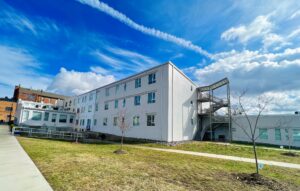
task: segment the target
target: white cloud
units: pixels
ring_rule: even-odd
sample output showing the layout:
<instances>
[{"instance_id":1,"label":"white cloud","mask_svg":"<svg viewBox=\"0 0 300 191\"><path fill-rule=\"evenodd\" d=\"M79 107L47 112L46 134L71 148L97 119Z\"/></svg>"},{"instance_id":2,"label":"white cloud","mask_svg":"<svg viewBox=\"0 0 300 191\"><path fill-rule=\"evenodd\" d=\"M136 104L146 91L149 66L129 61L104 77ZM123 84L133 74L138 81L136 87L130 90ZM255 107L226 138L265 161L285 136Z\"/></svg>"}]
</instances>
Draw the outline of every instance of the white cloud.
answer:
<instances>
[{"instance_id":1,"label":"white cloud","mask_svg":"<svg viewBox=\"0 0 300 191\"><path fill-rule=\"evenodd\" d=\"M228 41L233 41L237 40L241 43L245 44L252 39L262 37L270 32L273 26L271 22L269 20L269 16L258 16L248 25L242 25L237 27L233 27L227 30L221 34L221 39Z\"/></svg>"},{"instance_id":2,"label":"white cloud","mask_svg":"<svg viewBox=\"0 0 300 191\"><path fill-rule=\"evenodd\" d=\"M195 45L190 41L175 36L158 30L156 29L147 27L137 23L132 20L122 13L114 9L108 5L98 0L77 0L81 3L88 5L101 11L120 21L121 22L134 29L148 35L153 36L166 41L172 42L178 45L194 51L200 54L204 55L211 58L211 54L204 50L200 47L196 45Z\"/></svg>"},{"instance_id":3,"label":"white cloud","mask_svg":"<svg viewBox=\"0 0 300 191\"><path fill-rule=\"evenodd\" d=\"M248 88L248 96L255 96L263 94L274 97L276 101L270 106L271 110L270 113L279 112L290 112L300 107L299 97L295 97L292 95L300 95L300 80L299 76L300 66L300 49L287 49L279 53L261 53L258 51L253 51L245 50L241 52L234 51L221 53L215 56L216 61L209 65L203 68L188 68L189 72L193 72L200 85L207 85L225 77L229 78L232 92L238 92Z\"/></svg>"},{"instance_id":4,"label":"white cloud","mask_svg":"<svg viewBox=\"0 0 300 191\"><path fill-rule=\"evenodd\" d=\"M91 53L91 54L101 61L102 62L111 66L116 69L121 69L122 67L125 63L122 61L114 57L110 56L107 55L98 50L96 50Z\"/></svg>"},{"instance_id":5,"label":"white cloud","mask_svg":"<svg viewBox=\"0 0 300 191\"><path fill-rule=\"evenodd\" d=\"M98 66L91 66L90 69L91 71L96 73L99 74L100 74L106 75L110 72L102 67Z\"/></svg>"},{"instance_id":6,"label":"white cloud","mask_svg":"<svg viewBox=\"0 0 300 191\"><path fill-rule=\"evenodd\" d=\"M135 72L139 72L160 64L159 62L152 58L136 52L111 46L106 46L105 45L104 50L94 50L90 53L103 64L109 66L107 67L111 67L111 72L117 72L127 70L125 71Z\"/></svg>"},{"instance_id":7,"label":"white cloud","mask_svg":"<svg viewBox=\"0 0 300 191\"><path fill-rule=\"evenodd\" d=\"M298 28L294 30L288 35L288 39L289 38L299 37L300 32L300 28Z\"/></svg>"},{"instance_id":8,"label":"white cloud","mask_svg":"<svg viewBox=\"0 0 300 191\"><path fill-rule=\"evenodd\" d=\"M300 10L299 10L297 11L296 11L291 15L289 19L294 19L300 16Z\"/></svg>"},{"instance_id":9,"label":"white cloud","mask_svg":"<svg viewBox=\"0 0 300 191\"><path fill-rule=\"evenodd\" d=\"M98 74L94 72L78 72L73 70L69 71L64 68L61 68L59 73L56 75L51 83L47 88L47 90L54 92L63 94L68 95L81 94L94 89L105 85L111 83L115 81L115 77L111 75L106 75Z\"/></svg>"},{"instance_id":10,"label":"white cloud","mask_svg":"<svg viewBox=\"0 0 300 191\"><path fill-rule=\"evenodd\" d=\"M0 27L4 30L8 28L9 29L13 28L23 33L29 33L37 37L41 37L44 38L50 34L54 32L56 32L60 31L60 29L56 24L56 23L50 20L44 18L36 17L33 19L28 17L19 11L6 4L2 4L5 8L5 10L0 10Z\"/></svg>"},{"instance_id":11,"label":"white cloud","mask_svg":"<svg viewBox=\"0 0 300 191\"><path fill-rule=\"evenodd\" d=\"M44 89L49 84L51 80L50 81L51 76L43 74L40 70L43 65L35 59L29 52L23 49L2 45L0 45L0 68L1 66L0 75L0 82L6 86L11 88L11 91L13 91L13 87L20 84L26 87L31 87L37 89ZM11 95L4 95L1 90L1 96L13 96Z\"/></svg>"}]
</instances>

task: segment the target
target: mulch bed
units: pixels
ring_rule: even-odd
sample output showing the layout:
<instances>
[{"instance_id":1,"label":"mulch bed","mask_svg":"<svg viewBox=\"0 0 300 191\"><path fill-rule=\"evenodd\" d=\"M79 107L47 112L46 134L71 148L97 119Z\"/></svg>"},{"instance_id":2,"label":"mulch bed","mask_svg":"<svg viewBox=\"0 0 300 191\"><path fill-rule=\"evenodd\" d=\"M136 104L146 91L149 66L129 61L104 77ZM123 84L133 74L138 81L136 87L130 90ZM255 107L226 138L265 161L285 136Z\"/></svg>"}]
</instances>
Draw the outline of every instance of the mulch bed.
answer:
<instances>
[{"instance_id":1,"label":"mulch bed","mask_svg":"<svg viewBox=\"0 0 300 191\"><path fill-rule=\"evenodd\" d=\"M290 152L284 152L286 153L281 153L281 155L293 157L298 157L300 156L296 153Z\"/></svg>"},{"instance_id":2,"label":"mulch bed","mask_svg":"<svg viewBox=\"0 0 300 191\"><path fill-rule=\"evenodd\" d=\"M127 151L119 149L113 152L116 154L127 154Z\"/></svg>"},{"instance_id":3,"label":"mulch bed","mask_svg":"<svg viewBox=\"0 0 300 191\"><path fill-rule=\"evenodd\" d=\"M249 185L260 185L268 187L270 190L279 191L284 191L289 190L288 187L276 181L265 177L259 174L254 173L250 174L244 173L240 173L236 174L233 174L234 178L241 181L241 182L245 183Z\"/></svg>"}]
</instances>

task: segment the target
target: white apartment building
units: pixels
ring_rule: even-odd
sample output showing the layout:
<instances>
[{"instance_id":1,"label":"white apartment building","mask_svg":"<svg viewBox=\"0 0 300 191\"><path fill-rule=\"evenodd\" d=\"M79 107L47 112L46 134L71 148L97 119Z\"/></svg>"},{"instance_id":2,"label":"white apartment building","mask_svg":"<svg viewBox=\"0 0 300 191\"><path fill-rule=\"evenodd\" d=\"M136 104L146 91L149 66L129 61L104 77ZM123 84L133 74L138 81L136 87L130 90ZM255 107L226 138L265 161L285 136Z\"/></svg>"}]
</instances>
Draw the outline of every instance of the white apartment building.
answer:
<instances>
[{"instance_id":1,"label":"white apartment building","mask_svg":"<svg viewBox=\"0 0 300 191\"><path fill-rule=\"evenodd\" d=\"M196 134L197 128L197 85L175 66L170 62L158 66L91 91L71 98L65 102L65 106L67 106L68 110L76 112L74 128L116 135L121 135L121 132L117 125L117 118L120 111L126 112L126 122L130 127L124 136L135 138L171 142L175 141L192 140Z\"/></svg>"},{"instance_id":2,"label":"white apartment building","mask_svg":"<svg viewBox=\"0 0 300 191\"><path fill-rule=\"evenodd\" d=\"M61 128L66 127L72 127L74 123L75 117L75 113L67 111L64 111L62 105L64 103L61 103L61 106L57 105L48 104L28 101L18 100L17 108L15 116L15 124L20 126L41 127Z\"/></svg>"}]
</instances>

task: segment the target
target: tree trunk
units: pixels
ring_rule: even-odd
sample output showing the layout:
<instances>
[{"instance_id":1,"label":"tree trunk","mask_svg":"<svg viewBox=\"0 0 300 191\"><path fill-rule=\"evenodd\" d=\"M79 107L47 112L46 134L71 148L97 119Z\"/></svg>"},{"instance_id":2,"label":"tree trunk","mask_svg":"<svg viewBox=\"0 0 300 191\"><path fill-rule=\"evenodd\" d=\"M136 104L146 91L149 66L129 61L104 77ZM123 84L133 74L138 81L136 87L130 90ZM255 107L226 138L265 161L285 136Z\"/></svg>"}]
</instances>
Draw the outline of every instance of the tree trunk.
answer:
<instances>
[{"instance_id":1,"label":"tree trunk","mask_svg":"<svg viewBox=\"0 0 300 191\"><path fill-rule=\"evenodd\" d=\"M256 146L255 140L252 140L253 146L253 150L255 158L256 170L256 174L259 174L258 163L257 157Z\"/></svg>"},{"instance_id":2,"label":"tree trunk","mask_svg":"<svg viewBox=\"0 0 300 191\"><path fill-rule=\"evenodd\" d=\"M123 150L123 143L124 135L124 131L122 131L121 144L121 150Z\"/></svg>"}]
</instances>

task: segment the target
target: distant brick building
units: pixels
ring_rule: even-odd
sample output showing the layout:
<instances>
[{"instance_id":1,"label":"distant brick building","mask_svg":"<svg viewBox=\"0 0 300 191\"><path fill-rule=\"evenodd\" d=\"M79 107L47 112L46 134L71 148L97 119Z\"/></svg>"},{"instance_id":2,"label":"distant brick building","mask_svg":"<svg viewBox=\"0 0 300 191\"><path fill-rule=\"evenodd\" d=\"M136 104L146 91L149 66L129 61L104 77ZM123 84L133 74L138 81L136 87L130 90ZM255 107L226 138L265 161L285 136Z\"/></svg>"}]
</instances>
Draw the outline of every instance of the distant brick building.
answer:
<instances>
[{"instance_id":1,"label":"distant brick building","mask_svg":"<svg viewBox=\"0 0 300 191\"><path fill-rule=\"evenodd\" d=\"M24 88L20 86L15 86L14 94L13 96L13 100L17 102L20 99L27 101L40 102L52 104L56 104L58 100L62 100L62 101L69 97L66 96L47 92L46 92L42 90L33 90L28 88Z\"/></svg>"},{"instance_id":2,"label":"distant brick building","mask_svg":"<svg viewBox=\"0 0 300 191\"><path fill-rule=\"evenodd\" d=\"M0 99L0 123L7 123L14 120L14 118L16 110L16 102L13 101L13 100L6 98L2 98L4 99Z\"/></svg>"}]
</instances>

